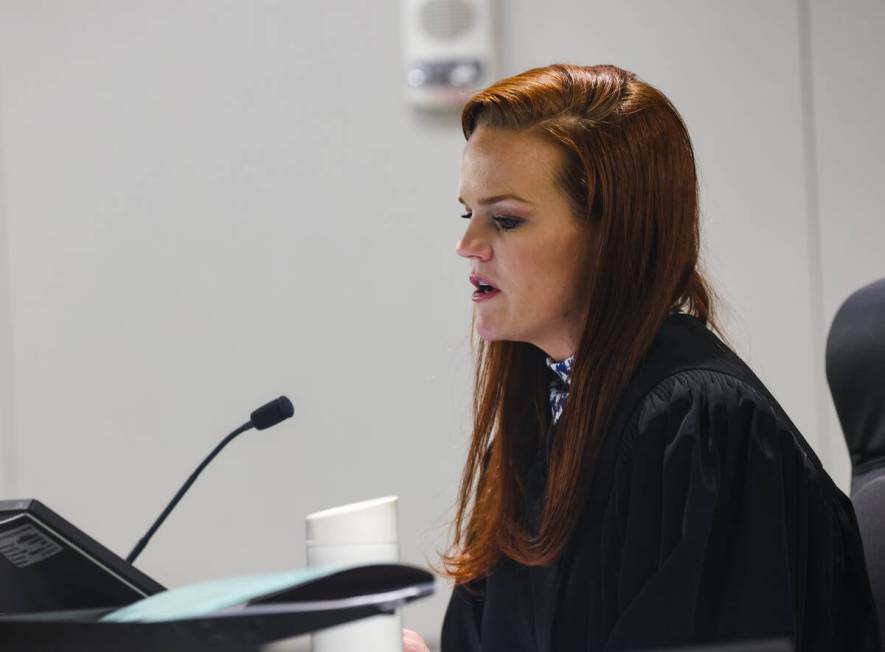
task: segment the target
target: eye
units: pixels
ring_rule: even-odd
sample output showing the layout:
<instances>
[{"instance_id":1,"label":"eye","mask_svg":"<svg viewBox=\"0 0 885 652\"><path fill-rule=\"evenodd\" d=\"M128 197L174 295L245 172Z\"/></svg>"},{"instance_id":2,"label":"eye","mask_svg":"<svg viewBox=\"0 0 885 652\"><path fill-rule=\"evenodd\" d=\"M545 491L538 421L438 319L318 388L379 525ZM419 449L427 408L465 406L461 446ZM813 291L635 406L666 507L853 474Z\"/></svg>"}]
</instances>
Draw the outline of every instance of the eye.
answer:
<instances>
[{"instance_id":1,"label":"eye","mask_svg":"<svg viewBox=\"0 0 885 652\"><path fill-rule=\"evenodd\" d=\"M498 225L501 229L506 230L511 230L517 227L521 224L521 220L514 218L501 216L497 216L492 218Z\"/></svg>"},{"instance_id":2,"label":"eye","mask_svg":"<svg viewBox=\"0 0 885 652\"><path fill-rule=\"evenodd\" d=\"M461 218L465 219L469 219L472 217L472 213L468 211L460 216Z\"/></svg>"}]
</instances>

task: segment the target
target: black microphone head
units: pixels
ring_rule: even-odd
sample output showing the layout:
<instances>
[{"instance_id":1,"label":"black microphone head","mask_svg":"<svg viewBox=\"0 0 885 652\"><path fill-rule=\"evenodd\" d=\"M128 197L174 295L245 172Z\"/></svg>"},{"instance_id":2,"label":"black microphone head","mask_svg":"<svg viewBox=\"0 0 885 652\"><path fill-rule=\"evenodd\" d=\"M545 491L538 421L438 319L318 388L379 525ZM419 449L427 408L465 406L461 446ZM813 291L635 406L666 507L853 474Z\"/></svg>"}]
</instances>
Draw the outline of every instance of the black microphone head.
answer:
<instances>
[{"instance_id":1,"label":"black microphone head","mask_svg":"<svg viewBox=\"0 0 885 652\"><path fill-rule=\"evenodd\" d=\"M251 423L255 429L262 430L273 426L284 420L293 416L294 412L294 407L290 400L285 396L282 396L269 402L253 411L250 416Z\"/></svg>"}]
</instances>

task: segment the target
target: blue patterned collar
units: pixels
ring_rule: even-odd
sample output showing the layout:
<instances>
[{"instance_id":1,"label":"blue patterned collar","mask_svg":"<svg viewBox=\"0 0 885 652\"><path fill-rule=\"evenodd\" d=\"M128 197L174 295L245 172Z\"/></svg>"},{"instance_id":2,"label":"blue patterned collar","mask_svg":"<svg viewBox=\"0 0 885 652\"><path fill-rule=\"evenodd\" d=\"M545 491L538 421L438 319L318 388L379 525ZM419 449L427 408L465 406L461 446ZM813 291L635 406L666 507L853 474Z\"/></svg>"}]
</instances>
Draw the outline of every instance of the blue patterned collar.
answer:
<instances>
[{"instance_id":1,"label":"blue patterned collar","mask_svg":"<svg viewBox=\"0 0 885 652\"><path fill-rule=\"evenodd\" d=\"M546 361L547 366L556 374L557 378L551 383L549 397L552 420L553 424L557 423L564 409L570 386L572 369L574 361L574 356L570 356L564 360L557 362L548 357Z\"/></svg>"},{"instance_id":2,"label":"blue patterned collar","mask_svg":"<svg viewBox=\"0 0 885 652\"><path fill-rule=\"evenodd\" d=\"M553 360L548 356L546 359L546 364L558 377L566 387L570 385L571 378L571 374L575 356L573 355L559 362Z\"/></svg>"}]
</instances>

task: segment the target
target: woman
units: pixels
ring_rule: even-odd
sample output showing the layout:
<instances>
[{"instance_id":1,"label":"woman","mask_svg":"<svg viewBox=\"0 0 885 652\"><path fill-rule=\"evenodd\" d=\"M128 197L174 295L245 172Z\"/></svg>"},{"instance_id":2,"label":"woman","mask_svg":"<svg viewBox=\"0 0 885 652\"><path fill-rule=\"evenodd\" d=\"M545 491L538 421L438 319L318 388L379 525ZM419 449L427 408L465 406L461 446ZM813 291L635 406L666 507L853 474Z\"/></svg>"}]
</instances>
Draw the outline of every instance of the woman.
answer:
<instances>
[{"instance_id":1,"label":"woman","mask_svg":"<svg viewBox=\"0 0 885 652\"><path fill-rule=\"evenodd\" d=\"M461 198L468 223L457 252L469 261L479 345L473 437L463 475L452 547L443 562L456 585L443 626L443 652L635 650L702 642L790 637L798 650L875 650L879 640L854 514L846 497L835 487L798 431L755 375L714 334L712 295L698 269L699 227L696 171L689 137L677 111L659 91L619 68L556 65L519 74L476 94L463 109L462 123L467 142L462 163ZM406 650L425 649L417 634L406 633Z\"/></svg>"}]
</instances>

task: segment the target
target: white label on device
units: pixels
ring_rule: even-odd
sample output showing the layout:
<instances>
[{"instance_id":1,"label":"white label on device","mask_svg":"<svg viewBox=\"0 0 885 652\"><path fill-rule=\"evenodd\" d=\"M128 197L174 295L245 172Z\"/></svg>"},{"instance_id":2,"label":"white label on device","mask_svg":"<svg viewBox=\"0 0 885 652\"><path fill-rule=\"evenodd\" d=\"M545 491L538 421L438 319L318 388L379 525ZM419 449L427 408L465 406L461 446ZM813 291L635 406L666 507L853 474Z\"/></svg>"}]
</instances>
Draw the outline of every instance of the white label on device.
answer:
<instances>
[{"instance_id":1,"label":"white label on device","mask_svg":"<svg viewBox=\"0 0 885 652\"><path fill-rule=\"evenodd\" d=\"M31 525L27 524L0 534L0 553L13 564L20 568L26 567L44 560L62 551L62 547L47 537L39 530Z\"/></svg>"}]
</instances>

